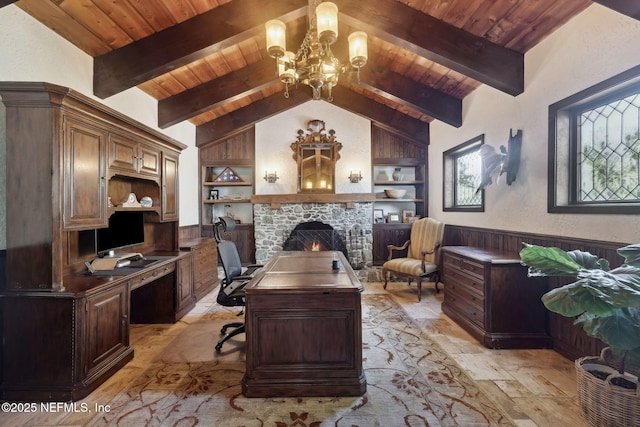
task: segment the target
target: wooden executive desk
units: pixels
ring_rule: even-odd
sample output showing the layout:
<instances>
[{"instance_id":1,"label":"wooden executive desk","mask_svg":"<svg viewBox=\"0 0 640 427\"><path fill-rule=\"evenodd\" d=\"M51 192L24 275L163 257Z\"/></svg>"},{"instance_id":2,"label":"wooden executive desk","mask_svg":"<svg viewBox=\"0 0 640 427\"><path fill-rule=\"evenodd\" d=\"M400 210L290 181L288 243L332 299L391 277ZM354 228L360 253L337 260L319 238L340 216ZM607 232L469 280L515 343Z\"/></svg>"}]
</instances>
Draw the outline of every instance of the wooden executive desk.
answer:
<instances>
[{"instance_id":1,"label":"wooden executive desk","mask_svg":"<svg viewBox=\"0 0 640 427\"><path fill-rule=\"evenodd\" d=\"M364 289L342 253L337 252L341 265L340 270L332 271L332 257L334 252L295 252L281 252L272 258L261 271L246 287L246 372L242 382L243 395L249 397L304 396L360 396L366 391L366 380L362 365L362 332L360 292Z\"/></svg>"}]
</instances>

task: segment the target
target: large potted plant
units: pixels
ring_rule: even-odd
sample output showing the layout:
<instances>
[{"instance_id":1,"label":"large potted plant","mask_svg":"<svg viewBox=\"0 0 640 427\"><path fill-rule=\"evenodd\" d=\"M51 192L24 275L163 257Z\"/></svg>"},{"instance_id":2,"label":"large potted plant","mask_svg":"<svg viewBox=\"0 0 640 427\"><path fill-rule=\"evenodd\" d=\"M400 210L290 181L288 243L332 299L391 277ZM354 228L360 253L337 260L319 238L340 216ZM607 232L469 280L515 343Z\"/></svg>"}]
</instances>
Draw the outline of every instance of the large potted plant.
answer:
<instances>
[{"instance_id":1,"label":"large potted plant","mask_svg":"<svg viewBox=\"0 0 640 427\"><path fill-rule=\"evenodd\" d=\"M543 295L542 300L547 309L567 317L576 317L574 324L582 328L588 335L599 339L608 346L602 352L600 356L584 357L576 361L579 397L583 416L590 426L616 426L637 425L640 419L640 387L638 381L640 370L640 244L630 245L616 250L626 261L619 267L610 269L609 262L590 253L577 250L567 252L558 248L525 244L520 254L522 262L529 267L529 276L570 276L578 280L552 290Z\"/></svg>"}]
</instances>

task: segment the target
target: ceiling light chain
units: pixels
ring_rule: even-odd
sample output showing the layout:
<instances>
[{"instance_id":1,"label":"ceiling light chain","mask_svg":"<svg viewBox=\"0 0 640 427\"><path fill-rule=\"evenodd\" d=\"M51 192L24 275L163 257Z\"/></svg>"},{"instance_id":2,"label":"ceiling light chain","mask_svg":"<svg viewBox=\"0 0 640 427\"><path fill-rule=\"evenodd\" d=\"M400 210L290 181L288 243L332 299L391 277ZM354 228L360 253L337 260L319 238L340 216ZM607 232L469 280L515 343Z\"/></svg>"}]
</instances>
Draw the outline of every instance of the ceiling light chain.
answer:
<instances>
[{"instance_id":1,"label":"ceiling light chain","mask_svg":"<svg viewBox=\"0 0 640 427\"><path fill-rule=\"evenodd\" d=\"M310 86L313 91L313 100L321 99L322 88L326 88L328 94L327 101L332 102L332 88L337 84L339 75L348 72L348 67L343 65L333 54L330 47L336 40L338 35L337 6L331 2L319 2L310 0L309 7L309 28L301 45L296 54L286 50L286 25L280 20L270 20L265 24L267 39L267 50L270 56L276 59L278 75L285 84L285 97L289 98L289 85L301 83ZM367 34L361 31L357 31L349 34L349 63L357 71L358 83L360 80L360 68L367 63Z\"/></svg>"}]
</instances>

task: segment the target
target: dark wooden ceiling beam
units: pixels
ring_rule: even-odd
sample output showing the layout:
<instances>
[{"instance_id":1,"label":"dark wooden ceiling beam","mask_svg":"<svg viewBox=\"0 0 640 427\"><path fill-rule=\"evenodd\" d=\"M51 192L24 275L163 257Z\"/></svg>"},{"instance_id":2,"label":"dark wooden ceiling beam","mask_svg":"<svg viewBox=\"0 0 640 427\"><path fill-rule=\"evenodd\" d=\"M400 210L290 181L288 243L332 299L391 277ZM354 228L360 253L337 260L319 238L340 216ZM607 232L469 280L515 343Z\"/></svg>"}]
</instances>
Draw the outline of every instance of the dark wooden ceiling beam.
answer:
<instances>
[{"instance_id":1,"label":"dark wooden ceiling beam","mask_svg":"<svg viewBox=\"0 0 640 427\"><path fill-rule=\"evenodd\" d=\"M378 66L380 62L370 54L368 64L360 70L360 80L359 85L380 96L456 127L460 127L462 123L462 100L417 82L384 67Z\"/></svg>"},{"instance_id":2,"label":"dark wooden ceiling beam","mask_svg":"<svg viewBox=\"0 0 640 427\"><path fill-rule=\"evenodd\" d=\"M252 125L256 122L292 108L305 102L312 99L310 91L302 90L291 91L289 98L285 98L280 92L264 99L252 103L244 107L213 120L203 124L196 126L196 147L210 142L219 140L231 134L235 133Z\"/></svg>"},{"instance_id":3,"label":"dark wooden ceiling beam","mask_svg":"<svg viewBox=\"0 0 640 427\"><path fill-rule=\"evenodd\" d=\"M370 36L374 36L466 75L478 81L515 96L524 92L524 54L503 47L418 11L395 0L369 0L365 2L356 0L334 0L339 10L339 20L355 28L366 31Z\"/></svg>"},{"instance_id":4,"label":"dark wooden ceiling beam","mask_svg":"<svg viewBox=\"0 0 640 427\"><path fill-rule=\"evenodd\" d=\"M399 133L427 145L429 142L429 123L418 120L357 93L341 86L335 86L332 91L333 100L332 104L373 121L394 129Z\"/></svg>"},{"instance_id":5,"label":"dark wooden ceiling beam","mask_svg":"<svg viewBox=\"0 0 640 427\"><path fill-rule=\"evenodd\" d=\"M259 121L271 116L278 114L312 99L310 89L305 86L301 86L291 91L290 98L284 98L283 93L278 93L211 121L196 127L196 146L219 140L248 127ZM383 125L394 129L412 139L428 144L429 138L429 124L410 117L400 112L340 86L335 86L332 93L334 105Z\"/></svg>"},{"instance_id":6,"label":"dark wooden ceiling beam","mask_svg":"<svg viewBox=\"0 0 640 427\"><path fill-rule=\"evenodd\" d=\"M264 31L264 23L270 19L278 18L286 22L305 16L307 12L307 0L234 0L195 17L94 59L94 94L101 98L105 98L154 78L227 47L234 45Z\"/></svg>"},{"instance_id":7,"label":"dark wooden ceiling beam","mask_svg":"<svg viewBox=\"0 0 640 427\"><path fill-rule=\"evenodd\" d=\"M258 92L267 87L279 81L276 70L276 63L274 59L268 57L243 68L170 97L159 101L158 106L158 124L159 128L165 128L227 103ZM302 31L287 33L287 45L294 46L300 45L306 32L306 28Z\"/></svg>"},{"instance_id":8,"label":"dark wooden ceiling beam","mask_svg":"<svg viewBox=\"0 0 640 427\"><path fill-rule=\"evenodd\" d=\"M275 61L271 58L266 58L256 63L249 65L241 69L205 83L165 99L158 101L158 126L163 129L207 111L244 97L249 96L279 81L275 71Z\"/></svg>"},{"instance_id":9,"label":"dark wooden ceiling beam","mask_svg":"<svg viewBox=\"0 0 640 427\"><path fill-rule=\"evenodd\" d=\"M624 14L637 20L640 20L640 3L636 1L622 0L593 0L593 1L618 12Z\"/></svg>"}]
</instances>

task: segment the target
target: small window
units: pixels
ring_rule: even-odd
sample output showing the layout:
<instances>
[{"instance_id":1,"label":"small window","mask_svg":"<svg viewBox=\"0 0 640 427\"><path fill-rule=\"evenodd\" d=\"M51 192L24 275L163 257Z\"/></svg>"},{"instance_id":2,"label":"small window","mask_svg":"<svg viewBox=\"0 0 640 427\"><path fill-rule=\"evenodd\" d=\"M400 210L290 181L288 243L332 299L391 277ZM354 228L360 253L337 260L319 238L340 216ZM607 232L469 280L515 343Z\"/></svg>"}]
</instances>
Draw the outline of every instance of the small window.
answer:
<instances>
[{"instance_id":1,"label":"small window","mask_svg":"<svg viewBox=\"0 0 640 427\"><path fill-rule=\"evenodd\" d=\"M443 211L463 211L484 212L484 191L479 189L481 179L482 161L480 155L480 148L484 141L484 134L443 152Z\"/></svg>"},{"instance_id":2,"label":"small window","mask_svg":"<svg viewBox=\"0 0 640 427\"><path fill-rule=\"evenodd\" d=\"M549 155L549 212L596 213L609 214L640 213L640 66L632 69L550 106Z\"/></svg>"}]
</instances>

